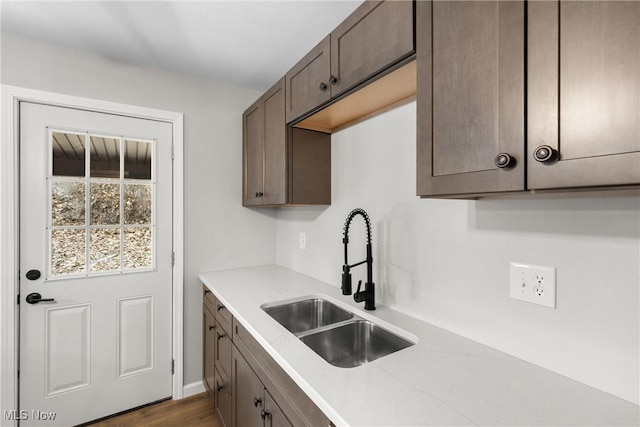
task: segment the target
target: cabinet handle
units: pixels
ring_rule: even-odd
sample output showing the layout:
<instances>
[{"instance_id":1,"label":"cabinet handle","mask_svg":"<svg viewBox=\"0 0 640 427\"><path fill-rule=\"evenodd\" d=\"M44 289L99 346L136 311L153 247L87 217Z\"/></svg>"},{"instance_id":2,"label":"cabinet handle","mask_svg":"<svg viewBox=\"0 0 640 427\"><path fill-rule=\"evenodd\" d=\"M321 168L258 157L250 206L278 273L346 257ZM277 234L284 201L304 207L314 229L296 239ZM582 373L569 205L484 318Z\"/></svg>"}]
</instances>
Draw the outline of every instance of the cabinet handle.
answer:
<instances>
[{"instance_id":1,"label":"cabinet handle","mask_svg":"<svg viewBox=\"0 0 640 427\"><path fill-rule=\"evenodd\" d=\"M223 383L222 385L216 382L216 388L217 392L223 391L222 390L226 387L225 386Z\"/></svg>"},{"instance_id":2,"label":"cabinet handle","mask_svg":"<svg viewBox=\"0 0 640 427\"><path fill-rule=\"evenodd\" d=\"M223 333L223 334L218 335L217 340L218 338L218 341L221 339L226 337L227 335Z\"/></svg>"},{"instance_id":3,"label":"cabinet handle","mask_svg":"<svg viewBox=\"0 0 640 427\"><path fill-rule=\"evenodd\" d=\"M214 325L209 325L208 327L209 331L213 330L217 327Z\"/></svg>"},{"instance_id":4,"label":"cabinet handle","mask_svg":"<svg viewBox=\"0 0 640 427\"><path fill-rule=\"evenodd\" d=\"M549 163L554 161L557 157L557 151L551 147L547 145L541 145L535 149L533 155L535 160L542 163Z\"/></svg>"},{"instance_id":5,"label":"cabinet handle","mask_svg":"<svg viewBox=\"0 0 640 427\"><path fill-rule=\"evenodd\" d=\"M207 289L204 290L204 295L206 295L210 293L211 293L211 291Z\"/></svg>"},{"instance_id":6,"label":"cabinet handle","mask_svg":"<svg viewBox=\"0 0 640 427\"><path fill-rule=\"evenodd\" d=\"M262 404L262 399L257 397L254 397L253 402L255 407L257 407Z\"/></svg>"},{"instance_id":7,"label":"cabinet handle","mask_svg":"<svg viewBox=\"0 0 640 427\"><path fill-rule=\"evenodd\" d=\"M323 92L325 92L328 88L327 84L325 82L321 82L319 86L319 89Z\"/></svg>"},{"instance_id":8,"label":"cabinet handle","mask_svg":"<svg viewBox=\"0 0 640 427\"><path fill-rule=\"evenodd\" d=\"M224 306L224 305L218 304L217 307L217 311L219 312L227 307Z\"/></svg>"},{"instance_id":9,"label":"cabinet handle","mask_svg":"<svg viewBox=\"0 0 640 427\"><path fill-rule=\"evenodd\" d=\"M260 413L262 419L265 420L265 418L270 417L271 414L270 411L262 409Z\"/></svg>"},{"instance_id":10,"label":"cabinet handle","mask_svg":"<svg viewBox=\"0 0 640 427\"><path fill-rule=\"evenodd\" d=\"M337 84L338 80L334 75L331 75L329 81L332 86L335 86Z\"/></svg>"},{"instance_id":11,"label":"cabinet handle","mask_svg":"<svg viewBox=\"0 0 640 427\"><path fill-rule=\"evenodd\" d=\"M515 159L511 157L508 153L500 153L495 157L494 162L496 166L497 167L501 169L513 167L515 164Z\"/></svg>"},{"instance_id":12,"label":"cabinet handle","mask_svg":"<svg viewBox=\"0 0 640 427\"><path fill-rule=\"evenodd\" d=\"M255 194L256 199L258 196L259 198L259 194L257 191Z\"/></svg>"}]
</instances>

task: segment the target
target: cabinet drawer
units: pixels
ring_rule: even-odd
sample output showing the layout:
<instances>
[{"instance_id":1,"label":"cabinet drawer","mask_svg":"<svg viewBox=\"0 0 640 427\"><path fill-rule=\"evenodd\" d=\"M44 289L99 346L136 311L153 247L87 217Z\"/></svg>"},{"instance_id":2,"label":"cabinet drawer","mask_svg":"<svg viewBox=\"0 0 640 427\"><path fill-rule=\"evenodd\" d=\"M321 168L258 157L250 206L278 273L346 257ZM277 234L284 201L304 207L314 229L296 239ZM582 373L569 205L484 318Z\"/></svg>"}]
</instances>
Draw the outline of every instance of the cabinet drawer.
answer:
<instances>
[{"instance_id":1,"label":"cabinet drawer","mask_svg":"<svg viewBox=\"0 0 640 427\"><path fill-rule=\"evenodd\" d=\"M215 322L217 326L215 332L216 341L215 343L217 350L215 353L216 359L216 368L231 378L232 354L232 339L231 335L221 328L219 322Z\"/></svg>"},{"instance_id":2,"label":"cabinet drawer","mask_svg":"<svg viewBox=\"0 0 640 427\"><path fill-rule=\"evenodd\" d=\"M232 333L232 327L231 329L232 321L232 315L224 305L216 298L215 303L215 308L213 312L216 318L216 320L228 335L231 339Z\"/></svg>"},{"instance_id":3,"label":"cabinet drawer","mask_svg":"<svg viewBox=\"0 0 640 427\"><path fill-rule=\"evenodd\" d=\"M207 287L203 285L203 304L213 313L215 313L216 301L215 303L216 300L214 295Z\"/></svg>"},{"instance_id":4,"label":"cabinet drawer","mask_svg":"<svg viewBox=\"0 0 640 427\"><path fill-rule=\"evenodd\" d=\"M229 377L222 373L216 368L215 375L215 397L216 411L224 427L231 427L232 425L231 421L232 415L232 385L229 379Z\"/></svg>"}]
</instances>

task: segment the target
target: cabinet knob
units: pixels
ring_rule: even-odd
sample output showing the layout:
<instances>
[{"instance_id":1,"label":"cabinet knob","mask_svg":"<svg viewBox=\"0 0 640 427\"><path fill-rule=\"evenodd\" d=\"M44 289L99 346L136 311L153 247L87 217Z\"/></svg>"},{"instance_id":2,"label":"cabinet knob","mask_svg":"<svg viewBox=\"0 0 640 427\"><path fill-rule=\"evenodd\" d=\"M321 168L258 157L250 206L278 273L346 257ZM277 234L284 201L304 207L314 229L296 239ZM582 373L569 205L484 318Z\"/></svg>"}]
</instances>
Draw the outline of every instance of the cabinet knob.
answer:
<instances>
[{"instance_id":1,"label":"cabinet knob","mask_svg":"<svg viewBox=\"0 0 640 427\"><path fill-rule=\"evenodd\" d=\"M319 89L323 92L325 92L328 88L327 84L325 82L321 82L319 86Z\"/></svg>"},{"instance_id":2,"label":"cabinet knob","mask_svg":"<svg viewBox=\"0 0 640 427\"><path fill-rule=\"evenodd\" d=\"M218 392L222 391L225 387L225 385L224 384L220 384L216 382L216 389Z\"/></svg>"},{"instance_id":3,"label":"cabinet knob","mask_svg":"<svg viewBox=\"0 0 640 427\"><path fill-rule=\"evenodd\" d=\"M222 333L223 334L219 334L217 338L218 341L227 336L226 334Z\"/></svg>"},{"instance_id":4,"label":"cabinet knob","mask_svg":"<svg viewBox=\"0 0 640 427\"><path fill-rule=\"evenodd\" d=\"M269 417L270 415L270 411L262 409L260 413L262 419L265 420L265 418Z\"/></svg>"},{"instance_id":5,"label":"cabinet knob","mask_svg":"<svg viewBox=\"0 0 640 427\"><path fill-rule=\"evenodd\" d=\"M497 167L502 169L512 167L515 165L515 159L514 159L507 153L500 153L495 157L494 162L496 166Z\"/></svg>"},{"instance_id":6,"label":"cabinet knob","mask_svg":"<svg viewBox=\"0 0 640 427\"><path fill-rule=\"evenodd\" d=\"M220 304L218 304L217 307L217 311L219 312L224 309L225 309L225 306Z\"/></svg>"},{"instance_id":7,"label":"cabinet knob","mask_svg":"<svg viewBox=\"0 0 640 427\"><path fill-rule=\"evenodd\" d=\"M335 86L337 84L338 80L334 75L331 75L329 81L332 86Z\"/></svg>"},{"instance_id":8,"label":"cabinet knob","mask_svg":"<svg viewBox=\"0 0 640 427\"><path fill-rule=\"evenodd\" d=\"M535 149L533 155L535 160L542 163L546 163L553 162L557 157L557 151L551 147L547 145L541 145Z\"/></svg>"},{"instance_id":9,"label":"cabinet knob","mask_svg":"<svg viewBox=\"0 0 640 427\"><path fill-rule=\"evenodd\" d=\"M214 325L209 325L208 327L209 331L213 330L217 327Z\"/></svg>"},{"instance_id":10,"label":"cabinet knob","mask_svg":"<svg viewBox=\"0 0 640 427\"><path fill-rule=\"evenodd\" d=\"M256 198L263 197L264 195L264 193L262 192L256 192L255 195Z\"/></svg>"},{"instance_id":11,"label":"cabinet knob","mask_svg":"<svg viewBox=\"0 0 640 427\"><path fill-rule=\"evenodd\" d=\"M257 397L254 397L253 402L255 407L257 407L262 404L262 399Z\"/></svg>"}]
</instances>

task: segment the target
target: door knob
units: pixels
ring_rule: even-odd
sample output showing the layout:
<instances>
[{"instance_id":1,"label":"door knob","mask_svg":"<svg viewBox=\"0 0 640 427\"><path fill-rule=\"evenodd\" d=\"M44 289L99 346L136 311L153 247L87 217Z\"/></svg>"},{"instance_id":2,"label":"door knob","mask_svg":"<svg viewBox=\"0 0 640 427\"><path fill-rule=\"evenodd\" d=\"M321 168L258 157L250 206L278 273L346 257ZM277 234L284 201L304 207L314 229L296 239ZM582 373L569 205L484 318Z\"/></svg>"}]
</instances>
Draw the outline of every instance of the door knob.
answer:
<instances>
[{"instance_id":1,"label":"door knob","mask_svg":"<svg viewBox=\"0 0 640 427\"><path fill-rule=\"evenodd\" d=\"M56 300L52 298L42 298L40 293L30 293L26 298L26 302L30 304L35 304L41 302L53 302Z\"/></svg>"},{"instance_id":2,"label":"door knob","mask_svg":"<svg viewBox=\"0 0 640 427\"><path fill-rule=\"evenodd\" d=\"M497 167L502 169L505 168L513 167L515 164L515 159L514 159L507 153L500 153L495 157L494 162L496 166Z\"/></svg>"},{"instance_id":3,"label":"door knob","mask_svg":"<svg viewBox=\"0 0 640 427\"><path fill-rule=\"evenodd\" d=\"M535 160L542 163L549 163L557 159L557 151L551 147L547 145L541 145L535 149L533 155Z\"/></svg>"}]
</instances>

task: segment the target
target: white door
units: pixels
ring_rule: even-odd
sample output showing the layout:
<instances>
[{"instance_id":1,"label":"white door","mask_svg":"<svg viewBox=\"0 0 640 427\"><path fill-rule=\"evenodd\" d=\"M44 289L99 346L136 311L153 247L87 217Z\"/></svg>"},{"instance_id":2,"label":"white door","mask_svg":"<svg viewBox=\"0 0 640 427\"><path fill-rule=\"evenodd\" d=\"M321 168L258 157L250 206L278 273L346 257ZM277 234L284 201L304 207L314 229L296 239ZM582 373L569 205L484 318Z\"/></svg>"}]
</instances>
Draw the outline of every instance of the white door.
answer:
<instances>
[{"instance_id":1,"label":"white door","mask_svg":"<svg viewBox=\"0 0 640 427\"><path fill-rule=\"evenodd\" d=\"M172 128L170 123L29 103L20 103L20 342L19 397L21 425L74 425L168 397L172 394L171 354L172 248Z\"/></svg>"}]
</instances>

